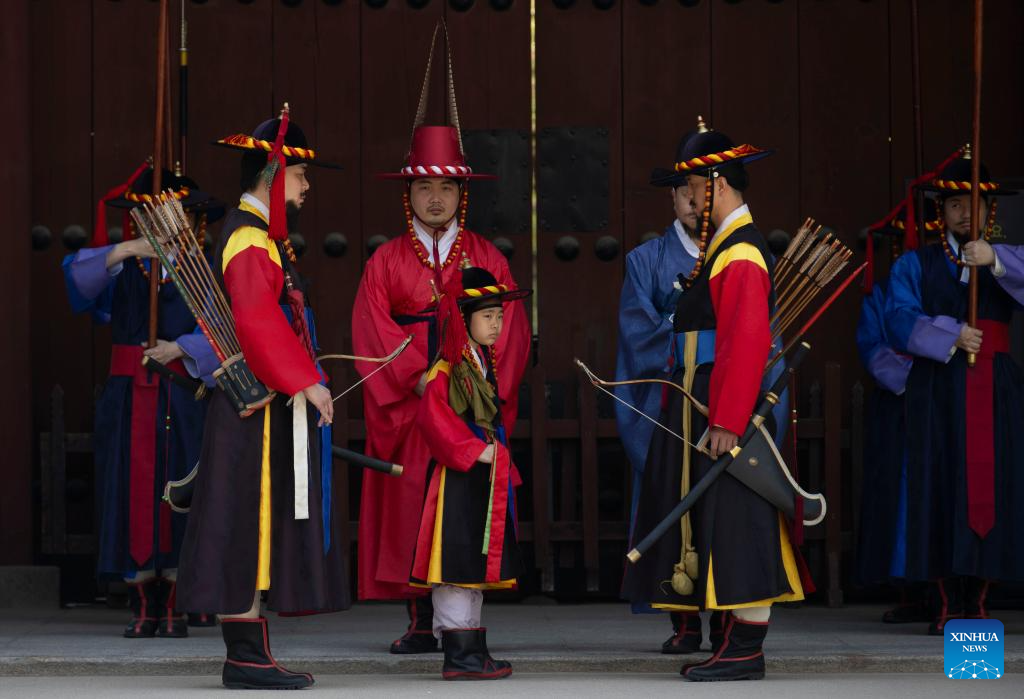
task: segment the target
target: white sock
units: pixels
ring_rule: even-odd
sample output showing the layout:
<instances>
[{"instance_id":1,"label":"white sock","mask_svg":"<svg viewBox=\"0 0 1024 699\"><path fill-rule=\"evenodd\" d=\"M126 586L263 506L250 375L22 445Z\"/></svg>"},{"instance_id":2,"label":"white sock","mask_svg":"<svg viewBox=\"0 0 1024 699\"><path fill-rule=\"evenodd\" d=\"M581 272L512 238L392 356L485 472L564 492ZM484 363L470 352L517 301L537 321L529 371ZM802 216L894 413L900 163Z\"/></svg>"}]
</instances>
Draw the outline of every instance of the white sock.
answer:
<instances>
[{"instance_id":1,"label":"white sock","mask_svg":"<svg viewBox=\"0 0 1024 699\"><path fill-rule=\"evenodd\" d=\"M431 596L434 610L433 625L434 636L440 639L442 631L458 629L479 628L483 596L483 591L451 585L438 585L433 587Z\"/></svg>"},{"instance_id":2,"label":"white sock","mask_svg":"<svg viewBox=\"0 0 1024 699\"><path fill-rule=\"evenodd\" d=\"M734 617L742 621L757 623L765 623L769 621L771 610L770 604L769 606L750 607L733 610Z\"/></svg>"}]
</instances>

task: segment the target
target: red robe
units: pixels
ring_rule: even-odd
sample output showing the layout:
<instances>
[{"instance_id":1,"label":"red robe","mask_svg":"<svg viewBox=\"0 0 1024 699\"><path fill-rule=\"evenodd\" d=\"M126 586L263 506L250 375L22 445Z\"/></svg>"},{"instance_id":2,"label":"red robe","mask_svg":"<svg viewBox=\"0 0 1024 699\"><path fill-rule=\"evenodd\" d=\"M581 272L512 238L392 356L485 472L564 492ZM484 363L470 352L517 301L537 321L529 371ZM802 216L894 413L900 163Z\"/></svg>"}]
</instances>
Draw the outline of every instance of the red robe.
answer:
<instances>
[{"instance_id":1,"label":"red robe","mask_svg":"<svg viewBox=\"0 0 1024 699\"><path fill-rule=\"evenodd\" d=\"M423 251L410 232L379 247L366 264L353 309L353 345L356 355L386 356L411 332L415 339L402 355L364 384L364 412L367 430L366 454L405 466L401 479L365 470L359 521L359 599L400 599L422 595L424 591L409 587L408 582L419 525L430 453L422 438L412 428L421 399L413 390L434 358L428 355L428 324L399 325L394 318L415 315L434 304L431 282L435 271L423 260ZM498 380L506 402L502 408L502 420L510 432L516 419L518 388L529 356L530 330L523 304L507 303L504 309L505 328L496 346ZM505 258L487 239L465 230L442 265L440 289L464 266L476 266L489 270L501 284L516 288ZM364 377L377 368L377 364L357 362L356 368Z\"/></svg>"},{"instance_id":2,"label":"red robe","mask_svg":"<svg viewBox=\"0 0 1024 699\"><path fill-rule=\"evenodd\" d=\"M416 431L422 434L433 458L410 579L420 586L443 584L463 585L476 589L506 589L514 586L520 570L520 561L516 543L512 475L515 471L510 452L499 436L494 442L495 454L493 464L479 463L477 459L488 443L481 429L469 423L470 417L456 414L450 405L449 396L452 368L443 359L434 365L419 409Z\"/></svg>"}]
</instances>

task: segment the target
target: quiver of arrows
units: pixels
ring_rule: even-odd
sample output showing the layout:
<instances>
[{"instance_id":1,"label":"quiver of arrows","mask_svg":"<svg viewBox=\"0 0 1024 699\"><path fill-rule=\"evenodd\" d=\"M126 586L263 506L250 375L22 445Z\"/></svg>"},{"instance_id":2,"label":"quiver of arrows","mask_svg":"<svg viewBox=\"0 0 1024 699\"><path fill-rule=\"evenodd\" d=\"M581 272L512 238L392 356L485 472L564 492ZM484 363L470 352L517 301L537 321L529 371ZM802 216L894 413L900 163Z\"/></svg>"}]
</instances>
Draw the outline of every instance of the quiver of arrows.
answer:
<instances>
[{"instance_id":1,"label":"quiver of arrows","mask_svg":"<svg viewBox=\"0 0 1024 699\"><path fill-rule=\"evenodd\" d=\"M773 340L783 335L824 288L828 286L847 265L854 253L830 232L820 237L822 227L818 226L812 230L812 225L805 225L799 230L777 262L773 279L776 293L776 309L771 319L772 336Z\"/></svg>"},{"instance_id":2,"label":"quiver of arrows","mask_svg":"<svg viewBox=\"0 0 1024 699\"><path fill-rule=\"evenodd\" d=\"M154 249L161 264L172 280L221 364L212 376L241 416L245 418L274 399L276 394L258 380L247 365L237 338L234 318L228 301L210 266L206 256L193 231L187 216L179 201L169 193L130 211L138 229Z\"/></svg>"}]
</instances>

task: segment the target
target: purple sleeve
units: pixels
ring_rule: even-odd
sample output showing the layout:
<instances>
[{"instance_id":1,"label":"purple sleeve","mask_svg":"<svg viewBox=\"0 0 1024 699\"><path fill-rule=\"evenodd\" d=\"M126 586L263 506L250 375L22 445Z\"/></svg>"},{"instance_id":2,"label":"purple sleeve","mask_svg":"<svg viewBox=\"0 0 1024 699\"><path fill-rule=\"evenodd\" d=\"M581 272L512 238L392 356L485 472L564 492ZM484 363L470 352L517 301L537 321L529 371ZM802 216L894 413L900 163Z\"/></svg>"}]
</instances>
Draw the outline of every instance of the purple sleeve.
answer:
<instances>
[{"instance_id":1,"label":"purple sleeve","mask_svg":"<svg viewBox=\"0 0 1024 699\"><path fill-rule=\"evenodd\" d=\"M992 246L1005 273L996 279L1002 288L1020 304L1024 304L1024 246L999 244Z\"/></svg>"},{"instance_id":2,"label":"purple sleeve","mask_svg":"<svg viewBox=\"0 0 1024 699\"><path fill-rule=\"evenodd\" d=\"M868 361L867 370L881 387L897 395L901 395L905 389L906 381L912 365L912 358L908 356L898 353L891 348L883 345L877 349Z\"/></svg>"},{"instance_id":3,"label":"purple sleeve","mask_svg":"<svg viewBox=\"0 0 1024 699\"><path fill-rule=\"evenodd\" d=\"M209 342L201 332L197 332L180 336L175 340L184 353L183 362L187 370L192 377L201 379L210 387L216 384L211 374L220 366L215 353Z\"/></svg>"},{"instance_id":4,"label":"purple sleeve","mask_svg":"<svg viewBox=\"0 0 1024 699\"><path fill-rule=\"evenodd\" d=\"M106 265L106 256L114 246L109 245L96 248L86 248L79 250L71 261L69 269L70 279L79 295L85 299L92 300L98 297L108 286L112 278L116 276L123 268L120 264L109 270Z\"/></svg>"},{"instance_id":5,"label":"purple sleeve","mask_svg":"<svg viewBox=\"0 0 1024 699\"><path fill-rule=\"evenodd\" d=\"M912 354L945 363L952 357L954 347L959 336L962 323L951 317L942 315L931 317L922 315L915 322L907 343L907 349Z\"/></svg>"}]
</instances>

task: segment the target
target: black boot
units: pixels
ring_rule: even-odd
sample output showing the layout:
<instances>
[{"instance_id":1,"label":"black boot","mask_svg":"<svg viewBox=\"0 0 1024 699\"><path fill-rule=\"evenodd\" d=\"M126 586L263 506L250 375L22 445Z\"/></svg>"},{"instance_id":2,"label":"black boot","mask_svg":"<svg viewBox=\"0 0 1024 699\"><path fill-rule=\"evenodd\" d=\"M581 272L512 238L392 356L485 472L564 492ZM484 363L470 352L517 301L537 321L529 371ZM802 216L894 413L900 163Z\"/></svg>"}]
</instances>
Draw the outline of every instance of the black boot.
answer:
<instances>
[{"instance_id":1,"label":"black boot","mask_svg":"<svg viewBox=\"0 0 1024 699\"><path fill-rule=\"evenodd\" d=\"M944 635L944 625L949 619L963 618L963 609L962 578L954 578L938 579L935 583L932 605L933 610L932 619L928 627L928 635Z\"/></svg>"},{"instance_id":2,"label":"black boot","mask_svg":"<svg viewBox=\"0 0 1024 699\"><path fill-rule=\"evenodd\" d=\"M310 686L315 682L311 674L292 672L280 666L271 655L266 618L261 617L254 619L231 618L221 620L221 628L227 651L222 673L222 680L225 687L236 689L302 689Z\"/></svg>"},{"instance_id":3,"label":"black boot","mask_svg":"<svg viewBox=\"0 0 1024 699\"><path fill-rule=\"evenodd\" d=\"M703 663L692 666L684 672L684 677L691 681L713 681L758 680L763 679L765 672L764 654L762 649L769 623L754 623L742 621L730 614L720 647L710 659Z\"/></svg>"},{"instance_id":4,"label":"black boot","mask_svg":"<svg viewBox=\"0 0 1024 699\"><path fill-rule=\"evenodd\" d=\"M988 619L987 609L986 605L987 601L987 596L990 586L990 581L985 579L971 577L964 580L964 599L963 616L967 619Z\"/></svg>"},{"instance_id":5,"label":"black boot","mask_svg":"<svg viewBox=\"0 0 1024 699\"><path fill-rule=\"evenodd\" d=\"M159 612L157 579L151 578L142 582L134 583L129 583L131 590L132 619L125 628L123 634L124 638L153 638L156 634L158 623L157 615Z\"/></svg>"},{"instance_id":6,"label":"black boot","mask_svg":"<svg viewBox=\"0 0 1024 699\"><path fill-rule=\"evenodd\" d=\"M188 626L193 627L213 627L217 624L215 615L204 613L188 613Z\"/></svg>"},{"instance_id":7,"label":"black boot","mask_svg":"<svg viewBox=\"0 0 1024 699\"><path fill-rule=\"evenodd\" d=\"M440 651L437 640L433 634L433 608L431 598L427 596L407 600L406 605L410 622L406 633L392 643L390 650L391 654L416 654Z\"/></svg>"},{"instance_id":8,"label":"black boot","mask_svg":"<svg viewBox=\"0 0 1024 699\"><path fill-rule=\"evenodd\" d=\"M689 654L699 651L702 641L701 619L698 612L671 612L670 615L674 631L673 635L663 643L661 653L666 654Z\"/></svg>"},{"instance_id":9,"label":"black boot","mask_svg":"<svg viewBox=\"0 0 1024 699\"><path fill-rule=\"evenodd\" d=\"M163 578L160 582L161 597L160 617L157 634L164 638L188 638L188 631L185 615L178 612L176 608L176 581Z\"/></svg>"},{"instance_id":10,"label":"black boot","mask_svg":"<svg viewBox=\"0 0 1024 699\"><path fill-rule=\"evenodd\" d=\"M725 629L730 615L730 611L715 611L710 615L709 626L709 639L711 643L711 649L712 655L716 654L721 646L724 638ZM698 665L703 664L703 661L687 663L683 665L680 670L680 674L685 676L687 670Z\"/></svg>"},{"instance_id":11,"label":"black boot","mask_svg":"<svg viewBox=\"0 0 1024 699\"><path fill-rule=\"evenodd\" d=\"M510 662L495 660L490 656L486 643L486 628L466 629L446 630L442 632L442 643L445 657L442 672L443 680L487 680L504 678L513 672Z\"/></svg>"}]
</instances>

